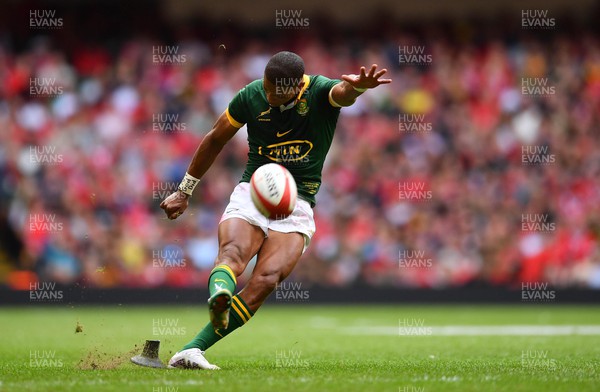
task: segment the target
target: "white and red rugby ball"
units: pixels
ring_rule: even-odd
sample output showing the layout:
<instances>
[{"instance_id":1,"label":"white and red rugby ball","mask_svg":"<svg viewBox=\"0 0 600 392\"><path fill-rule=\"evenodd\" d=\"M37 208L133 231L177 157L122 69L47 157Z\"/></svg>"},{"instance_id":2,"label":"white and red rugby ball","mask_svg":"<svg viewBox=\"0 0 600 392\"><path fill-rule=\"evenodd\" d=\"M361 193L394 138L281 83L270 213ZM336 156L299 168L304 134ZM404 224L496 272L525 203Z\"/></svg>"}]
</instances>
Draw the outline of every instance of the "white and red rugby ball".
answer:
<instances>
[{"instance_id":1,"label":"white and red rugby ball","mask_svg":"<svg viewBox=\"0 0 600 392\"><path fill-rule=\"evenodd\" d=\"M269 163L258 168L253 174L250 181L250 191L252 200L257 209L266 217L270 219L283 219L291 214L295 207L297 199L297 189L295 181L290 172L284 167L275 163Z\"/></svg>"}]
</instances>

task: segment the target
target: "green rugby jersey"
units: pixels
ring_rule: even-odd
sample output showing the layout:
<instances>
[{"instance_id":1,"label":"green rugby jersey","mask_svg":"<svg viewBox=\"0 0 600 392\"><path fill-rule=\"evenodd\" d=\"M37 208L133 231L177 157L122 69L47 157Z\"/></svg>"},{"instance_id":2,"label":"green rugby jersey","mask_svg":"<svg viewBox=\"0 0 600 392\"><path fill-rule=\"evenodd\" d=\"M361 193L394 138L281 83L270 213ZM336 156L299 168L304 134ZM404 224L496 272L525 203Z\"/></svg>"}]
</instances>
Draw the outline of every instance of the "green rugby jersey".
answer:
<instances>
[{"instance_id":1,"label":"green rugby jersey","mask_svg":"<svg viewBox=\"0 0 600 392\"><path fill-rule=\"evenodd\" d=\"M247 123L249 150L247 165L240 182L249 182L252 175L257 168L265 164L275 162L287 168L293 176L297 184L298 195L314 207L316 195L321 185L321 174L326 155L331 145L340 109L332 104L329 97L329 91L341 80L334 80L318 75L304 75L305 84L299 94L293 107L284 111L269 106L261 79L252 82L238 92L229 104L226 114L231 124L238 128Z\"/></svg>"}]
</instances>

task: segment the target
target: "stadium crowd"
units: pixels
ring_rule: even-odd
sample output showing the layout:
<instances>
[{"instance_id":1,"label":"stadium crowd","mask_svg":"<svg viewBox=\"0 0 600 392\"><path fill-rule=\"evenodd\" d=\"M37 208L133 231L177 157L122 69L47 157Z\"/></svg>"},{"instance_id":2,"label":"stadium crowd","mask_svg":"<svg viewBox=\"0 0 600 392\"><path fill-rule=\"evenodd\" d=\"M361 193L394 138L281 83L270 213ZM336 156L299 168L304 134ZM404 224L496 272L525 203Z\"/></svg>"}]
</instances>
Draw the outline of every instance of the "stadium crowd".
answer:
<instances>
[{"instance_id":1,"label":"stadium crowd","mask_svg":"<svg viewBox=\"0 0 600 392\"><path fill-rule=\"evenodd\" d=\"M248 34L240 41L220 32L216 37L185 31L169 41L140 33L121 37L117 43L87 44L83 40L66 48L54 37L35 30L20 50L0 43L0 284L17 287L24 271L42 280L93 287L152 287L156 286L203 287L217 252L217 224L231 191L241 176L247 153L245 128L239 131L197 188L190 209L176 221L168 221L158 205L178 184L197 145L238 89L261 76L267 60L276 50L294 50L304 58L308 73L337 78L374 63L387 68L394 83L366 93L353 106L342 111L315 208L317 233L291 278L309 285L343 286L356 285L438 288L482 284L520 287L521 282L543 281L557 287L570 286L600 288L600 44L597 35L584 31L577 37L556 31L481 34L472 31L428 28L414 32L388 24L375 34L329 32L325 41L315 22L310 29L289 32L285 39L268 39L258 34ZM60 35L70 31L66 22Z\"/></svg>"}]
</instances>

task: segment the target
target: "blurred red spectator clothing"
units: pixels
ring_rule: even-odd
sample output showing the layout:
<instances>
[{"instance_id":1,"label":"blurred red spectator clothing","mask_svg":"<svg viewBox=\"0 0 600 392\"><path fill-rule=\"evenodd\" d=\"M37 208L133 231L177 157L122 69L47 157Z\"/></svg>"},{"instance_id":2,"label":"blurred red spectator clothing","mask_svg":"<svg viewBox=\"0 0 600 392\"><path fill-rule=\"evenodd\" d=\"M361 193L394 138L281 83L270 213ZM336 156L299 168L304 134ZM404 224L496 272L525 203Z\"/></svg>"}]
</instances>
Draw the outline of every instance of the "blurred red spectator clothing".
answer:
<instances>
[{"instance_id":1,"label":"blurred red spectator clothing","mask_svg":"<svg viewBox=\"0 0 600 392\"><path fill-rule=\"evenodd\" d=\"M101 76L110 69L112 60L110 55L104 48L97 46L89 46L85 45L75 50L73 54L73 64L78 72L82 77Z\"/></svg>"},{"instance_id":2,"label":"blurred red spectator clothing","mask_svg":"<svg viewBox=\"0 0 600 392\"><path fill-rule=\"evenodd\" d=\"M29 88L30 74L28 70L24 66L20 64L16 64L11 67L10 65L8 68L6 77L3 83L4 84L4 88L7 98L12 98L17 95L21 93L28 93Z\"/></svg>"},{"instance_id":3,"label":"blurred red spectator clothing","mask_svg":"<svg viewBox=\"0 0 600 392\"><path fill-rule=\"evenodd\" d=\"M37 274L31 271L23 270L18 270L9 272L7 280L8 287L14 290L18 290L23 291L31 290L37 284L39 280Z\"/></svg>"},{"instance_id":4,"label":"blurred red spectator clothing","mask_svg":"<svg viewBox=\"0 0 600 392\"><path fill-rule=\"evenodd\" d=\"M496 103L491 100L486 101L482 100L474 100L470 106L470 114L473 125L476 131L484 133L492 132L499 121L499 109Z\"/></svg>"},{"instance_id":5,"label":"blurred red spectator clothing","mask_svg":"<svg viewBox=\"0 0 600 392\"><path fill-rule=\"evenodd\" d=\"M567 54L577 52L581 44L577 38L531 35L526 31L504 33L499 29L497 38L477 37L477 45L462 39L447 40L425 33L420 38L426 48L433 48L433 62L424 66L398 65L395 50L402 25L364 37L362 44L349 49L346 38L332 29L329 44L320 43L317 25L312 38L297 34L274 46L297 49L306 61L307 73L339 77L373 61L385 66L394 82L365 93L352 108L342 108L334 141L324 169L316 213L317 233L295 272L312 283L333 270L332 285L365 283L377 286L440 287L460 286L476 280L498 284L545 280L563 285L590 284L572 272L579 262L592 259L598 240L600 189L597 183L597 161L600 144L596 131L600 109L600 40L590 40L581 54L567 60L552 48L562 46ZM51 37L19 50L10 47L1 53L0 122L6 131L0 134L0 175L11 172L0 192L10 222L27 246L28 254L16 267L38 271L40 280L51 278L37 258L50 236L47 231L26 228L28 215L37 211L62 217L66 230L50 234L83 269L83 277L65 277L97 287L133 286L142 287L204 285L208 269L191 265L183 269L166 270L152 266L151 253L179 241L216 235L218 218L242 172L249 153L243 129L239 131L202 180L184 220L167 221L158 205L165 194L153 195L155 185L176 186L202 138L233 96L251 78L259 77L273 45L269 38L246 34L243 51L213 52L225 38L219 32L201 39L167 43L133 34L85 45L71 23L60 32L71 37L68 45ZM441 265L418 269L398 269L397 260L399 248L424 249L434 255L445 249L457 249ZM158 65L152 61L151 50L154 43L194 49L185 63ZM552 216L557 230L523 240L522 215L531 213ZM30 77L51 75L64 84L65 92L55 97L39 97L29 94ZM544 77L559 93L548 96L524 95L521 90L521 77ZM399 182L422 182L432 198L416 202L399 200ZM181 132L157 132L154 125L156 114L176 113L188 128ZM547 147L555 160L547 165L524 165L524 147ZM29 148L56 147L64 159L58 166L39 164ZM399 114L425 114L416 120L431 123L423 132L399 132ZM423 31L440 31L452 38L452 28L424 26ZM157 29L170 30L157 21Z\"/></svg>"},{"instance_id":6,"label":"blurred red spectator clothing","mask_svg":"<svg viewBox=\"0 0 600 392\"><path fill-rule=\"evenodd\" d=\"M519 277L519 282L547 282L548 279L544 273L546 267L552 256L552 249L549 248L532 256L525 257L522 259L521 270Z\"/></svg>"},{"instance_id":7,"label":"blurred red spectator clothing","mask_svg":"<svg viewBox=\"0 0 600 392\"><path fill-rule=\"evenodd\" d=\"M582 228L582 230L574 232L575 231L560 230L558 234L555 237L552 247L553 261L560 267L570 267L589 258L593 253L598 244L593 234Z\"/></svg>"},{"instance_id":8,"label":"blurred red spectator clothing","mask_svg":"<svg viewBox=\"0 0 600 392\"><path fill-rule=\"evenodd\" d=\"M219 86L221 81L220 72L212 66L207 66L199 69L195 75L195 89L199 92L206 94L210 94Z\"/></svg>"}]
</instances>

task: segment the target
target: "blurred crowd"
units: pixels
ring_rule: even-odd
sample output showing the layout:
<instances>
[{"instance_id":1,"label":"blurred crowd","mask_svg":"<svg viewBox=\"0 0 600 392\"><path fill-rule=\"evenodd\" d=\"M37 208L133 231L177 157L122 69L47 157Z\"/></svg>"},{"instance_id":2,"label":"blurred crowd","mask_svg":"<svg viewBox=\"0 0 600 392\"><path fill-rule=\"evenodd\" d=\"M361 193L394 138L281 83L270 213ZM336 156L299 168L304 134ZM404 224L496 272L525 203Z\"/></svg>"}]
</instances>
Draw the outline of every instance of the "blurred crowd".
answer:
<instances>
[{"instance_id":1,"label":"blurred crowd","mask_svg":"<svg viewBox=\"0 0 600 392\"><path fill-rule=\"evenodd\" d=\"M15 288L30 278L91 287L203 287L217 252L217 225L232 190L241 177L247 154L245 127L231 140L196 190L189 210L176 221L167 220L159 205L178 185L196 148L235 93L248 82L261 77L267 59L278 50L292 50L304 57L307 73L337 78L374 63L386 68L394 83L367 92L351 107L343 109L325 168L315 211L317 232L291 278L309 286L450 287L487 284L520 287L522 282L542 281L556 287L600 287L600 36L587 30L572 34L556 31L479 34L474 30L432 27L413 32L390 23L373 32L327 30L326 40L315 21L310 29L265 35L247 33L240 42L229 34L172 34L170 40L145 34L129 34L108 42L63 46L54 35L34 30L20 48L11 47L6 39L0 41L0 282ZM75 34L65 22L60 35Z\"/></svg>"}]
</instances>

